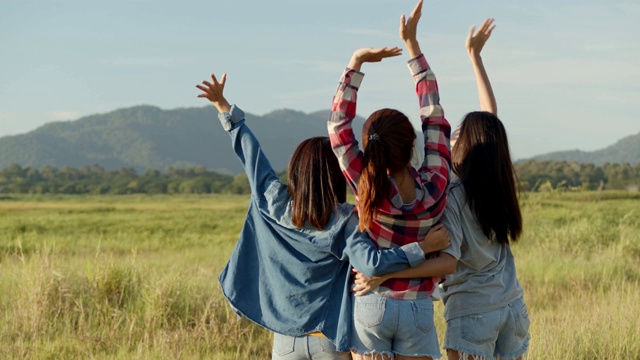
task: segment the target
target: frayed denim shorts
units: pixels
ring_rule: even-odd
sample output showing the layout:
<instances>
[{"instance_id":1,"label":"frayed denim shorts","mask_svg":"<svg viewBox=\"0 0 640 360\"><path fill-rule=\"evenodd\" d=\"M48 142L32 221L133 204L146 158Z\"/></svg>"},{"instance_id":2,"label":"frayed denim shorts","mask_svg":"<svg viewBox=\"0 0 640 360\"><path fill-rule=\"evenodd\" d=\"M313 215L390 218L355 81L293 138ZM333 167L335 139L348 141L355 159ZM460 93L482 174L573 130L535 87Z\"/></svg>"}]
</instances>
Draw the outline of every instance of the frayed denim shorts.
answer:
<instances>
[{"instance_id":1,"label":"frayed denim shorts","mask_svg":"<svg viewBox=\"0 0 640 360\"><path fill-rule=\"evenodd\" d=\"M350 360L351 356L349 352L337 352L334 344L325 337L309 336L295 337L274 333L274 340L272 352L272 360Z\"/></svg>"},{"instance_id":2,"label":"frayed denim shorts","mask_svg":"<svg viewBox=\"0 0 640 360\"><path fill-rule=\"evenodd\" d=\"M526 306L522 298L504 307L494 311L464 316L447 320L444 349L458 351L461 359L466 359L471 355L475 359L487 360L499 358L503 360L516 359L524 354L528 347L530 335L528 331L530 323Z\"/></svg>"},{"instance_id":3,"label":"frayed denim shorts","mask_svg":"<svg viewBox=\"0 0 640 360\"><path fill-rule=\"evenodd\" d=\"M380 296L376 294L370 293L362 297L354 296L354 319L352 327L352 348L359 354L379 353L388 355L395 354L407 356L428 356L434 358L441 357L434 321L433 302L431 298L412 300L403 300Z\"/></svg>"}]
</instances>

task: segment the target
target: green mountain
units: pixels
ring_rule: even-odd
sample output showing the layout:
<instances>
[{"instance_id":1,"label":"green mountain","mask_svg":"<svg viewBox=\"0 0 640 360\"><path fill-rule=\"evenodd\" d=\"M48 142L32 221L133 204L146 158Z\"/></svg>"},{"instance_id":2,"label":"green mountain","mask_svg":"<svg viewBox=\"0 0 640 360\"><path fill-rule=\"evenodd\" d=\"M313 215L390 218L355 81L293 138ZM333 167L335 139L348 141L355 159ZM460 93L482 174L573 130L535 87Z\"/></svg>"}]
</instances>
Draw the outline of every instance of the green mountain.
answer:
<instances>
[{"instance_id":1,"label":"green mountain","mask_svg":"<svg viewBox=\"0 0 640 360\"><path fill-rule=\"evenodd\" d=\"M603 149L589 152L577 150L554 152L533 157L532 160L576 161L582 163L591 163L597 165L602 165L606 163L629 163L633 166L640 162L640 133L623 138L614 144Z\"/></svg>"},{"instance_id":2,"label":"green mountain","mask_svg":"<svg viewBox=\"0 0 640 360\"><path fill-rule=\"evenodd\" d=\"M0 168L5 168L14 163L37 168L47 165L59 168L66 166L75 168L96 164L110 170L130 166L140 172L149 169L183 168L201 166L232 175L243 171L231 148L229 136L219 124L216 110L211 106L199 108L185 108L165 110L152 106L136 106L106 113L88 116L74 121L49 123L28 133L0 138ZM329 111L320 111L309 114L291 110L277 110L262 116L246 114L247 123L256 135L276 171L284 170L293 151L300 141L313 136L327 136L326 123ZM363 119L357 119L353 129L361 129Z\"/></svg>"}]
</instances>

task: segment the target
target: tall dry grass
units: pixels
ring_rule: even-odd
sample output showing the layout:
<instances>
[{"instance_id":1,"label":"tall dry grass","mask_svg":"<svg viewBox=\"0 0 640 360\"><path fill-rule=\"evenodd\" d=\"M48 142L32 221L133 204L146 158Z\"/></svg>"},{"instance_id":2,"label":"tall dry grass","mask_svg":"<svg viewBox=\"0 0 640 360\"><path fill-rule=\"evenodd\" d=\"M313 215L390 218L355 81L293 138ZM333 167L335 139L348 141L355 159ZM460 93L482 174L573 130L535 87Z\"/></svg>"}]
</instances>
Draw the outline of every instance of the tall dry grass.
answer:
<instances>
[{"instance_id":1,"label":"tall dry grass","mask_svg":"<svg viewBox=\"0 0 640 360\"><path fill-rule=\"evenodd\" d=\"M245 215L248 198L239 196L21 197L8 196L0 202L0 359L266 359L270 357L271 334L245 320L238 322L221 294L216 278L229 256ZM523 198L525 232L521 242L513 246L519 274L532 321L529 359L640 359L640 209L638 196L621 193L580 193L576 194L530 194ZM443 335L442 304L436 305L436 324L439 334Z\"/></svg>"}]
</instances>

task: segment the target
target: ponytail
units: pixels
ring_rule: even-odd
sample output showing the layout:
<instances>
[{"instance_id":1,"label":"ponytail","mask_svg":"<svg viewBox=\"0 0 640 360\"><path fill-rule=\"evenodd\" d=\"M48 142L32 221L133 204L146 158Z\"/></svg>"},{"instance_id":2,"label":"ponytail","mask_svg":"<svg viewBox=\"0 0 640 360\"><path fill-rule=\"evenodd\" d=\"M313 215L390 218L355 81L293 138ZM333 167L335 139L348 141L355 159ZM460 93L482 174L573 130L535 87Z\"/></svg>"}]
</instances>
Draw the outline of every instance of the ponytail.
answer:
<instances>
[{"instance_id":1,"label":"ponytail","mask_svg":"<svg viewBox=\"0 0 640 360\"><path fill-rule=\"evenodd\" d=\"M373 140L368 142L364 152L363 161L363 169L360 176L358 184L359 204L359 231L363 232L368 231L371 223L375 215L376 209L379 208L387 197L389 192L389 183L387 169L386 153L384 144L378 140Z\"/></svg>"},{"instance_id":2,"label":"ponytail","mask_svg":"<svg viewBox=\"0 0 640 360\"><path fill-rule=\"evenodd\" d=\"M409 165L413 152L413 148L416 137L415 131L407 117L397 110L384 108L372 113L364 124L362 133L364 150L362 161L362 169L358 183L359 231L368 231L377 211L389 196L391 185L388 178L388 172L395 172Z\"/></svg>"}]
</instances>

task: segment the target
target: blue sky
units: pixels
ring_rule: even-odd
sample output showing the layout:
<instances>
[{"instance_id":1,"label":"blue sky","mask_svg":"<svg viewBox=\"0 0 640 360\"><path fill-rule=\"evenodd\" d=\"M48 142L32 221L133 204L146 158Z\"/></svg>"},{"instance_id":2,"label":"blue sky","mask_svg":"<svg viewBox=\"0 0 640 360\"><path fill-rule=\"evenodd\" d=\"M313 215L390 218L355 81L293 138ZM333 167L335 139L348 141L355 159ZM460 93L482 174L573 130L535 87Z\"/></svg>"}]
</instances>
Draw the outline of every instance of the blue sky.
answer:
<instances>
[{"instance_id":1,"label":"blue sky","mask_svg":"<svg viewBox=\"0 0 640 360\"><path fill-rule=\"evenodd\" d=\"M294 0L248 1L82 0L0 0L0 136L24 133L52 121L72 120L88 115L140 104L155 105L165 109L206 105L193 86L211 73L228 72L227 98L258 116L283 107L309 112L328 108L338 79L352 52L359 47L402 46L397 34L399 15L412 11L414 0L385 0L316 1ZM478 108L473 74L463 46L469 25L480 24L487 17L495 17L497 27L483 55L498 101L499 115L507 127L514 158L523 158L551 151L576 149L587 150L601 149L628 135L640 132L636 111L640 108L640 4L630 0L582 1L426 0L419 32L420 43L439 80L442 101L447 117L455 127L465 113ZM412 82L405 65L407 55L362 67L366 75L360 93L358 113L366 117L379 107L399 108L417 122L418 109Z\"/></svg>"}]
</instances>

